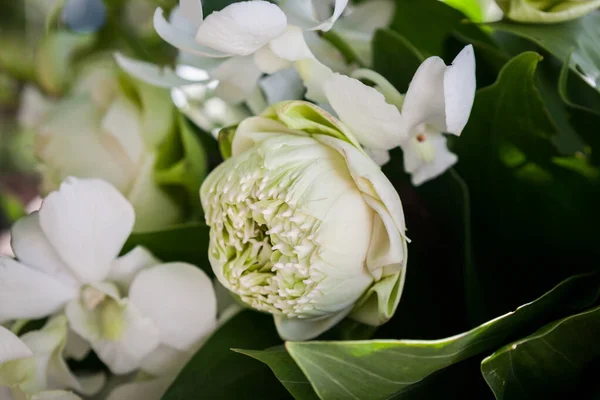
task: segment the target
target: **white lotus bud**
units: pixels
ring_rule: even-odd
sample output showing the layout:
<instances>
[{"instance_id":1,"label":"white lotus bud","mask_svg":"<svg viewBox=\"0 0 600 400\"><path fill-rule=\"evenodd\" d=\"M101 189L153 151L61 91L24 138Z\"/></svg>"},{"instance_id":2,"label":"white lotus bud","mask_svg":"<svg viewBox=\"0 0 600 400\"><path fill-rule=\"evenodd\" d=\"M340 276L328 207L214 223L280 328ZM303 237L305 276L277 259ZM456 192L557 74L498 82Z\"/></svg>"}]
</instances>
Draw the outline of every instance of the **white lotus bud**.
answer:
<instances>
[{"instance_id":1,"label":"white lotus bud","mask_svg":"<svg viewBox=\"0 0 600 400\"><path fill-rule=\"evenodd\" d=\"M157 229L179 221L182 211L169 196L161 190L153 178L153 171L156 160L158 146L172 130L174 125L174 113L168 92L161 89L118 78L118 71L111 61L102 60L86 66L78 77L68 97L61 100L47 110L36 129L35 148L43 178L43 191L48 192L57 189L62 181L70 176L82 178L100 178L109 182L121 191L134 206L136 213L136 231Z\"/></svg>"},{"instance_id":2,"label":"white lotus bud","mask_svg":"<svg viewBox=\"0 0 600 400\"><path fill-rule=\"evenodd\" d=\"M405 225L400 199L390 182L357 144L351 133L328 113L309 103L298 101L278 103L260 117L249 118L240 124L233 139L232 156L209 175L200 190L207 223L211 227L209 257L213 269L220 282L253 308L273 314L281 337L290 340L304 340L317 336L348 315L362 322L378 325L388 320L397 306L402 288L406 257Z\"/></svg>"}]
</instances>

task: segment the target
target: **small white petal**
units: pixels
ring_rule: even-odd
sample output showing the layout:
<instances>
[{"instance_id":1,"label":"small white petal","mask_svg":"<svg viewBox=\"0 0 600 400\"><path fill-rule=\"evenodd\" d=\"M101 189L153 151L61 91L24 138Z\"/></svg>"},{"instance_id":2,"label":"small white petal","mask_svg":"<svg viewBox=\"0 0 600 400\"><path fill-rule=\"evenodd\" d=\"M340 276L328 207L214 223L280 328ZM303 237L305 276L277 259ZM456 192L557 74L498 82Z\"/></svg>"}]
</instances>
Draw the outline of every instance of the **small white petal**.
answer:
<instances>
[{"instance_id":1,"label":"small white petal","mask_svg":"<svg viewBox=\"0 0 600 400\"><path fill-rule=\"evenodd\" d=\"M339 33L352 32L358 32L373 35L377 29L384 28L388 26L393 20L395 9L395 2L388 0L373 0L361 3L353 6L350 13L339 20L335 26L335 31Z\"/></svg>"},{"instance_id":2,"label":"small white petal","mask_svg":"<svg viewBox=\"0 0 600 400\"><path fill-rule=\"evenodd\" d=\"M154 15L154 27L159 36L168 43L183 51L189 52L197 55L201 55L209 57L227 57L231 55L230 53L224 53L209 47L203 46L196 42L193 31L192 33L188 25L184 25L180 28L167 21L164 16L161 8L158 7Z\"/></svg>"},{"instance_id":3,"label":"small white petal","mask_svg":"<svg viewBox=\"0 0 600 400\"><path fill-rule=\"evenodd\" d=\"M214 329L216 325L216 298L210 278L201 270L193 265L182 263L167 263L141 271L134 280L130 288L129 299L144 315L152 319L159 328L161 343L165 344L179 350L186 351Z\"/></svg>"},{"instance_id":4,"label":"small white petal","mask_svg":"<svg viewBox=\"0 0 600 400\"><path fill-rule=\"evenodd\" d=\"M148 318L142 315L132 303L121 305L113 300L106 300L113 303L109 305L104 304L94 310L86 310L78 300L69 303L66 308L66 314L72 329L78 334L90 342L93 349L101 360L108 366L112 373L119 375L129 373L139 368L144 358L159 346L159 333L155 324ZM110 319L100 313L106 313L106 307L113 307L113 312Z\"/></svg>"},{"instance_id":5,"label":"small white petal","mask_svg":"<svg viewBox=\"0 0 600 400\"><path fill-rule=\"evenodd\" d=\"M250 55L285 32L287 25L286 17L279 7L266 1L256 0L231 4L220 11L216 11L209 15L200 26L196 35L196 42L224 53L239 55Z\"/></svg>"},{"instance_id":6,"label":"small white petal","mask_svg":"<svg viewBox=\"0 0 600 400\"><path fill-rule=\"evenodd\" d=\"M155 86L169 88L182 86L205 81L206 80L193 80L185 79L177 74L169 67L162 67L149 63L132 59L127 57L120 53L115 53L115 59L120 67L132 76L150 84Z\"/></svg>"},{"instance_id":7,"label":"small white petal","mask_svg":"<svg viewBox=\"0 0 600 400\"><path fill-rule=\"evenodd\" d=\"M474 101L476 89L475 64L475 58L472 44L464 48L457 56L454 60L451 66L447 67L444 76L444 88L446 121L446 132L460 135L468 121Z\"/></svg>"},{"instance_id":8,"label":"small white petal","mask_svg":"<svg viewBox=\"0 0 600 400\"><path fill-rule=\"evenodd\" d=\"M148 250L141 246L137 246L125 255L118 258L111 264L110 272L107 278L110 281L117 283L127 293L131 284L137 273L143 269L160 264L160 260L154 257Z\"/></svg>"},{"instance_id":9,"label":"small white petal","mask_svg":"<svg viewBox=\"0 0 600 400\"><path fill-rule=\"evenodd\" d=\"M8 257L0 257L0 322L16 319L35 319L45 317L60 310L66 302L77 296L78 292L76 287L65 285L60 281L47 274L28 267Z\"/></svg>"},{"instance_id":10,"label":"small white petal","mask_svg":"<svg viewBox=\"0 0 600 400\"><path fill-rule=\"evenodd\" d=\"M303 34L305 41L315 58L334 71L339 73L348 74L350 73L350 68L345 59L343 54L333 45L328 41L324 39L315 31L304 31Z\"/></svg>"},{"instance_id":11,"label":"small white petal","mask_svg":"<svg viewBox=\"0 0 600 400\"><path fill-rule=\"evenodd\" d=\"M11 244L14 252L19 261L28 266L51 276L69 286L78 286L78 284L68 268L55 251L41 229L39 222L39 215L37 211L22 218L15 223L11 229Z\"/></svg>"},{"instance_id":12,"label":"small white petal","mask_svg":"<svg viewBox=\"0 0 600 400\"><path fill-rule=\"evenodd\" d=\"M389 152L386 150L380 150L368 148L363 149L375 163L380 167L386 165L391 159Z\"/></svg>"},{"instance_id":13,"label":"small white petal","mask_svg":"<svg viewBox=\"0 0 600 400\"><path fill-rule=\"evenodd\" d=\"M321 22L318 26L314 27L313 30L318 30L327 31L331 29L340 16L341 16L348 4L348 0L334 0L333 9L331 6L330 2L325 1L321 0L312 0L313 6Z\"/></svg>"},{"instance_id":14,"label":"small white petal","mask_svg":"<svg viewBox=\"0 0 600 400\"><path fill-rule=\"evenodd\" d=\"M305 40L302 32L298 27L290 26L282 35L270 41L269 46L270 48L275 54L283 59L294 62L300 60L314 57Z\"/></svg>"},{"instance_id":15,"label":"small white petal","mask_svg":"<svg viewBox=\"0 0 600 400\"><path fill-rule=\"evenodd\" d=\"M32 356L33 354L29 348L13 333L4 327L0 325L0 365L6 362Z\"/></svg>"},{"instance_id":16,"label":"small white petal","mask_svg":"<svg viewBox=\"0 0 600 400\"><path fill-rule=\"evenodd\" d=\"M89 343L83 338L73 331L69 330L64 350L64 354L65 358L71 358L78 361L82 361L89 353L91 351L91 347Z\"/></svg>"},{"instance_id":17,"label":"small white petal","mask_svg":"<svg viewBox=\"0 0 600 400\"><path fill-rule=\"evenodd\" d=\"M81 400L81 398L73 393L65 391L57 390L53 390L51 391L43 391L32 395L31 400Z\"/></svg>"},{"instance_id":18,"label":"small white petal","mask_svg":"<svg viewBox=\"0 0 600 400\"><path fill-rule=\"evenodd\" d=\"M402 114L408 131L413 130L418 124L427 123L436 127L441 131L446 130L446 122L444 92L444 75L446 68L444 61L438 57L430 57L421 64L414 76L407 91L402 108Z\"/></svg>"},{"instance_id":19,"label":"small white petal","mask_svg":"<svg viewBox=\"0 0 600 400\"><path fill-rule=\"evenodd\" d=\"M39 212L40 226L51 244L81 283L85 283L102 281L108 274L111 262L117 257L123 245L131 232L135 218L133 208L121 194L111 185L103 181L95 179L80 179L70 178L62 183L59 190L51 193L46 197Z\"/></svg>"},{"instance_id":20,"label":"small white petal","mask_svg":"<svg viewBox=\"0 0 600 400\"><path fill-rule=\"evenodd\" d=\"M259 79L262 74L256 65L252 56L244 57L233 57L224 62L216 69L212 72L212 76L220 82L214 94L228 102L234 104L238 103L244 100L256 89Z\"/></svg>"},{"instance_id":21,"label":"small white petal","mask_svg":"<svg viewBox=\"0 0 600 400\"><path fill-rule=\"evenodd\" d=\"M272 74L290 67L291 62L280 57L272 51L269 46L264 46L254 53L254 60L259 70L266 74Z\"/></svg>"},{"instance_id":22,"label":"small white petal","mask_svg":"<svg viewBox=\"0 0 600 400\"><path fill-rule=\"evenodd\" d=\"M175 374L181 370L193 355L195 351L186 352L178 350L161 343L158 347L142 360L141 365L142 370L154 376L162 376Z\"/></svg>"},{"instance_id":23,"label":"small white petal","mask_svg":"<svg viewBox=\"0 0 600 400\"><path fill-rule=\"evenodd\" d=\"M318 0L281 0L280 6L286 14L289 20L289 24L297 26L303 30L318 30L327 31L331 29L333 25L341 15L348 4L348 0L334 0L332 5L332 1Z\"/></svg>"},{"instance_id":24,"label":"small white petal","mask_svg":"<svg viewBox=\"0 0 600 400\"><path fill-rule=\"evenodd\" d=\"M443 173L458 161L457 156L449 151L446 144L446 138L440 134L431 134L426 137L431 155L431 157L424 157L420 148L425 144L417 142L415 139L411 139L401 146L404 153L404 158L405 170L412 175L411 179L414 186L418 186L427 181L435 178Z\"/></svg>"},{"instance_id":25,"label":"small white petal","mask_svg":"<svg viewBox=\"0 0 600 400\"><path fill-rule=\"evenodd\" d=\"M336 74L325 82L324 90L328 100L338 115L339 119L350 128L362 145L376 150L388 150L398 146L406 138L403 134L403 121L399 110L394 106L387 103L384 96L375 89L367 86L355 79L342 75Z\"/></svg>"},{"instance_id":26,"label":"small white petal","mask_svg":"<svg viewBox=\"0 0 600 400\"><path fill-rule=\"evenodd\" d=\"M329 101L324 91L324 83L334 75L333 71L328 67L315 59L305 59L296 62L296 68L303 81L304 85L307 90L305 97L310 100L316 103L328 103Z\"/></svg>"}]
</instances>

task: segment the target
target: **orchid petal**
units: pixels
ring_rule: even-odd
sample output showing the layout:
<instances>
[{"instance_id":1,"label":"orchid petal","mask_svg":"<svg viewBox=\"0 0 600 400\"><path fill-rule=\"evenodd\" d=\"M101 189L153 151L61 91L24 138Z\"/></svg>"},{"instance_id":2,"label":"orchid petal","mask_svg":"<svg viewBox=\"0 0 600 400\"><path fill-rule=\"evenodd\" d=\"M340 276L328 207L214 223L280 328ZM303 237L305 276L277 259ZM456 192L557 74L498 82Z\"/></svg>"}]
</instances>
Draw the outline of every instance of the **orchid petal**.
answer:
<instances>
[{"instance_id":1,"label":"orchid petal","mask_svg":"<svg viewBox=\"0 0 600 400\"><path fill-rule=\"evenodd\" d=\"M444 61L438 57L430 57L420 65L411 82L408 90L406 94L402 108L402 115L408 132L412 131L420 124L426 123L434 126L441 131L446 130L445 100L444 102L444 75L446 68Z\"/></svg>"},{"instance_id":2,"label":"orchid petal","mask_svg":"<svg viewBox=\"0 0 600 400\"><path fill-rule=\"evenodd\" d=\"M35 319L45 317L60 310L66 302L79 295L76 287L66 285L59 280L45 273L26 266L8 257L0 257L0 322L16 319Z\"/></svg>"},{"instance_id":3,"label":"orchid petal","mask_svg":"<svg viewBox=\"0 0 600 400\"><path fill-rule=\"evenodd\" d=\"M476 90L475 63L475 58L472 44L464 48L457 56L454 60L451 66L447 67L444 76L444 94L445 98L446 132L460 135L467 123L472 109Z\"/></svg>"},{"instance_id":4,"label":"orchid petal","mask_svg":"<svg viewBox=\"0 0 600 400\"><path fill-rule=\"evenodd\" d=\"M287 25L287 20L285 15L278 6L266 1L256 0L231 4L220 11L216 11L209 15L200 26L196 35L196 42L202 45L224 53L246 56L253 53L285 32Z\"/></svg>"},{"instance_id":5,"label":"orchid petal","mask_svg":"<svg viewBox=\"0 0 600 400\"><path fill-rule=\"evenodd\" d=\"M22 218L15 223L11 230L11 244L14 252L19 261L28 266L49 275L67 285L72 286L78 286L77 282L68 268L55 251L41 229L39 222L39 216L38 212L34 212L29 215Z\"/></svg>"},{"instance_id":6,"label":"orchid petal","mask_svg":"<svg viewBox=\"0 0 600 400\"><path fill-rule=\"evenodd\" d=\"M25 358L33 355L32 351L13 333L4 327L0 325L0 365L9 361Z\"/></svg>"},{"instance_id":7,"label":"orchid petal","mask_svg":"<svg viewBox=\"0 0 600 400\"><path fill-rule=\"evenodd\" d=\"M111 265L111 269L107 279L119 285L124 292L128 292L131 284L137 273L143 269L158 265L161 263L152 253L142 246L137 246L126 254L116 259Z\"/></svg>"},{"instance_id":8,"label":"orchid petal","mask_svg":"<svg viewBox=\"0 0 600 400\"><path fill-rule=\"evenodd\" d=\"M139 368L143 358L155 350L159 343L159 333L152 320L142 315L132 303L120 304L114 300L108 299L96 309L90 311L78 301L71 301L66 308L66 314L72 329L78 334L90 342L92 347L98 356L109 368L115 374L124 374L129 373Z\"/></svg>"},{"instance_id":9,"label":"orchid petal","mask_svg":"<svg viewBox=\"0 0 600 400\"><path fill-rule=\"evenodd\" d=\"M46 197L39 212L40 226L51 244L81 283L102 281L109 273L111 263L118 255L133 227L135 215L132 207L122 195L111 185L103 181L95 179L80 179L70 178L63 182L59 190L51 193Z\"/></svg>"},{"instance_id":10,"label":"orchid petal","mask_svg":"<svg viewBox=\"0 0 600 400\"><path fill-rule=\"evenodd\" d=\"M299 74L293 69L286 69L262 78L259 82L259 86L262 90L265 96L268 106L286 100L295 100L302 99L305 89Z\"/></svg>"},{"instance_id":11,"label":"orchid petal","mask_svg":"<svg viewBox=\"0 0 600 400\"><path fill-rule=\"evenodd\" d=\"M411 179L414 186L418 186L427 181L435 178L443 173L458 161L457 156L449 151L446 142L446 138L440 134L427 134L426 139L429 156L423 158L423 150L419 148L425 144L413 139L409 140L401 146L404 153L404 160L405 170L412 175Z\"/></svg>"},{"instance_id":12,"label":"orchid petal","mask_svg":"<svg viewBox=\"0 0 600 400\"><path fill-rule=\"evenodd\" d=\"M191 23L198 27L201 24L203 20L202 0L179 0L179 6L183 16Z\"/></svg>"},{"instance_id":13,"label":"orchid petal","mask_svg":"<svg viewBox=\"0 0 600 400\"><path fill-rule=\"evenodd\" d=\"M254 61L256 65L260 71L266 74L272 74L290 67L291 62L278 56L278 55L273 52L269 46L264 46L254 53Z\"/></svg>"},{"instance_id":14,"label":"orchid petal","mask_svg":"<svg viewBox=\"0 0 600 400\"><path fill-rule=\"evenodd\" d=\"M244 57L233 57L224 62L216 69L212 72L212 76L219 81L219 85L214 93L227 102L234 104L244 100L256 89L259 79L262 74L256 65L252 56Z\"/></svg>"},{"instance_id":15,"label":"orchid petal","mask_svg":"<svg viewBox=\"0 0 600 400\"><path fill-rule=\"evenodd\" d=\"M201 270L193 265L182 263L167 263L144 270L138 273L131 286L129 294L130 301L146 316L152 319L160 330L160 342L179 350L186 351L215 328L216 324L216 299L210 278Z\"/></svg>"},{"instance_id":16,"label":"orchid petal","mask_svg":"<svg viewBox=\"0 0 600 400\"><path fill-rule=\"evenodd\" d=\"M108 134L117 142L127 155L128 160L135 165L139 165L144 148L141 130L141 117L139 112L137 106L124 96L123 94L112 101L105 113L101 122L102 129Z\"/></svg>"},{"instance_id":17,"label":"orchid petal","mask_svg":"<svg viewBox=\"0 0 600 400\"><path fill-rule=\"evenodd\" d=\"M342 34L348 32L358 32L373 35L377 29L388 27L393 19L395 11L395 5L393 1L387 0L372 0L370 1L361 3L353 6L350 13L338 21L335 27L335 31Z\"/></svg>"},{"instance_id":18,"label":"orchid petal","mask_svg":"<svg viewBox=\"0 0 600 400\"><path fill-rule=\"evenodd\" d=\"M304 30L316 30L327 31L331 29L333 25L341 15L348 4L348 0L336 0L332 1L316 0L284 0L280 2L280 6L286 14L289 20L290 25L296 26Z\"/></svg>"},{"instance_id":19,"label":"orchid petal","mask_svg":"<svg viewBox=\"0 0 600 400\"><path fill-rule=\"evenodd\" d=\"M290 26L284 33L269 43L269 47L276 55L285 60L292 61L292 62L300 60L314 57L305 40L302 32L298 27Z\"/></svg>"},{"instance_id":20,"label":"orchid petal","mask_svg":"<svg viewBox=\"0 0 600 400\"><path fill-rule=\"evenodd\" d=\"M388 150L398 146L405 138L403 134L403 122L401 114L396 107L387 103L384 96L376 90L363 84L358 80L342 75L336 74L325 82L324 89L327 99L338 115L339 119L350 128L362 145L369 148L380 150Z\"/></svg>"},{"instance_id":21,"label":"orchid petal","mask_svg":"<svg viewBox=\"0 0 600 400\"><path fill-rule=\"evenodd\" d=\"M325 82L329 80L334 74L332 70L328 67L315 59L305 59L296 62L296 68L303 81L304 85L307 90L305 97L308 99L317 103L328 103L328 99L324 91Z\"/></svg>"},{"instance_id":22,"label":"orchid petal","mask_svg":"<svg viewBox=\"0 0 600 400\"><path fill-rule=\"evenodd\" d=\"M154 15L154 27L159 36L168 43L181 50L195 54L210 57L214 57L218 58L231 56L232 54L223 52L198 44L194 37L194 33L190 31L189 27L185 26L177 28L165 19L163 10L158 7Z\"/></svg>"},{"instance_id":23,"label":"orchid petal","mask_svg":"<svg viewBox=\"0 0 600 400\"><path fill-rule=\"evenodd\" d=\"M154 376L162 376L174 374L181 370L194 354L196 349L194 347L193 351L185 352L160 343L158 347L142 360L141 365L142 370Z\"/></svg>"},{"instance_id":24,"label":"orchid petal","mask_svg":"<svg viewBox=\"0 0 600 400\"><path fill-rule=\"evenodd\" d=\"M135 399L154 400L160 400L166 392L172 382L173 378L161 378L145 381L139 381L127 383L119 386L112 390L107 399L108 400L131 400Z\"/></svg>"},{"instance_id":25,"label":"orchid petal","mask_svg":"<svg viewBox=\"0 0 600 400\"><path fill-rule=\"evenodd\" d=\"M81 400L81 398L73 393L65 391L59 390L53 390L51 391L43 391L32 395L31 400Z\"/></svg>"}]
</instances>

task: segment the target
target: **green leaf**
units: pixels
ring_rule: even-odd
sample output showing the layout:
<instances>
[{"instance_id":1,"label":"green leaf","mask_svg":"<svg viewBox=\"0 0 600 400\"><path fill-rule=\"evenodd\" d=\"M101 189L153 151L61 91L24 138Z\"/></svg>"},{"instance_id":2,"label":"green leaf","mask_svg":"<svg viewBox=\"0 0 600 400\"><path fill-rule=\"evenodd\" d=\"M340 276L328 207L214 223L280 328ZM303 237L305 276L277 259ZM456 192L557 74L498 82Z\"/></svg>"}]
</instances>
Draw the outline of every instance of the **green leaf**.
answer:
<instances>
[{"instance_id":1,"label":"green leaf","mask_svg":"<svg viewBox=\"0 0 600 400\"><path fill-rule=\"evenodd\" d=\"M155 166L154 177L159 184L168 189L177 188L184 189L192 209L200 209L199 193L200 187L204 179L208 172L208 165L207 156L201 141L183 115L178 114L177 119L177 127L165 141L160 145Z\"/></svg>"},{"instance_id":2,"label":"green leaf","mask_svg":"<svg viewBox=\"0 0 600 400\"><path fill-rule=\"evenodd\" d=\"M133 234L129 238L123 248L122 253L123 255L137 246L142 246L148 249L157 257L165 262L177 262L175 261L188 262L201 268L207 273L212 274L211 268L208 261L209 227L203 224L187 225L177 226L166 230Z\"/></svg>"},{"instance_id":3,"label":"green leaf","mask_svg":"<svg viewBox=\"0 0 600 400\"><path fill-rule=\"evenodd\" d=\"M27 215L25 207L21 201L18 197L12 194L7 191L0 193L0 215L4 215L7 219L9 223L14 222L23 217Z\"/></svg>"},{"instance_id":4,"label":"green leaf","mask_svg":"<svg viewBox=\"0 0 600 400\"><path fill-rule=\"evenodd\" d=\"M314 391L306 377L283 346L279 346L274 348L261 351L252 350L234 349L234 351L247 355L260 361L268 365L279 380L294 397L297 400L314 400L319 398Z\"/></svg>"},{"instance_id":5,"label":"green leaf","mask_svg":"<svg viewBox=\"0 0 600 400\"><path fill-rule=\"evenodd\" d=\"M406 93L414 74L425 57L407 40L402 36L394 31L387 29L381 29L376 32L373 41L373 69L383 76L401 93Z\"/></svg>"},{"instance_id":6,"label":"green leaf","mask_svg":"<svg viewBox=\"0 0 600 400\"><path fill-rule=\"evenodd\" d=\"M319 342L287 342L286 347L290 354L310 381L320 398L324 399L351 398L385 399L419 381L436 371L459 362L505 343L519 330L547 321L549 316L555 317L575 309L588 307L595 302L600 294L600 277L589 274L570 278L559 285L535 301L521 306L515 311L501 316L465 333L444 339L432 341L412 340L383 340L361 341Z\"/></svg>"},{"instance_id":7,"label":"green leaf","mask_svg":"<svg viewBox=\"0 0 600 400\"><path fill-rule=\"evenodd\" d=\"M573 393L578 393L578 398L583 398L581 385L587 382L577 383L578 379L592 363L600 358L600 346L598 340L600 336L600 306L596 308L556 321L540 329L531 335L507 345L482 361L480 370L497 400L506 399L516 400L548 397L553 398L565 398Z\"/></svg>"},{"instance_id":8,"label":"green leaf","mask_svg":"<svg viewBox=\"0 0 600 400\"><path fill-rule=\"evenodd\" d=\"M254 400L288 399L289 395L285 389L273 376L267 366L243 355L231 351L231 347L243 347L251 349L263 349L279 345L281 341L274 327L272 316L245 310L235 316L223 325L212 335L181 372L162 399L163 400L219 399Z\"/></svg>"},{"instance_id":9,"label":"green leaf","mask_svg":"<svg viewBox=\"0 0 600 400\"><path fill-rule=\"evenodd\" d=\"M533 293L541 293L567 276L595 269L587 260L597 257L596 228L600 222L600 188L598 179L580 166L574 169L576 156L569 157L567 164L553 143L557 130L536 87L536 69L541 58L537 53L527 52L516 57L503 68L496 83L477 92L469 123L460 138L453 141L451 146L460 159L456 168L469 187L471 202L473 242L481 289L486 298L486 308L490 310L487 318L500 314L528 300Z\"/></svg>"},{"instance_id":10,"label":"green leaf","mask_svg":"<svg viewBox=\"0 0 600 400\"><path fill-rule=\"evenodd\" d=\"M593 87L600 91L599 81L600 77L600 32L600 13L593 13L573 21L557 24L521 24L506 22L490 24L492 28L517 35L532 41L551 53L564 63L570 58L569 65L572 70L580 75Z\"/></svg>"}]
</instances>

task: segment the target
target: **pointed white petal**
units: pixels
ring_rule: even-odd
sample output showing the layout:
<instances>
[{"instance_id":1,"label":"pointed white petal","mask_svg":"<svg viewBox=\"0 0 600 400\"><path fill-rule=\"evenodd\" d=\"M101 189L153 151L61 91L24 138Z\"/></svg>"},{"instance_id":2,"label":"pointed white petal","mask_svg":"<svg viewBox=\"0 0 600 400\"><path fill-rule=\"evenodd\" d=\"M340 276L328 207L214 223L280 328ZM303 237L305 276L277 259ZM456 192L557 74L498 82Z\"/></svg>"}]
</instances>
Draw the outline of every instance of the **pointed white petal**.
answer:
<instances>
[{"instance_id":1,"label":"pointed white petal","mask_svg":"<svg viewBox=\"0 0 600 400\"><path fill-rule=\"evenodd\" d=\"M181 28L177 28L165 19L162 8L157 8L157 9L154 15L154 27L159 36L168 43L183 51L189 52L194 54L207 56L210 57L227 57L231 55L230 53L225 53L202 45L197 43L194 37L194 32L191 31L189 26L184 26Z\"/></svg>"},{"instance_id":2,"label":"pointed white petal","mask_svg":"<svg viewBox=\"0 0 600 400\"><path fill-rule=\"evenodd\" d=\"M202 0L180 0L179 4L182 14L188 21L196 26L198 26L203 22L203 17Z\"/></svg>"},{"instance_id":3,"label":"pointed white petal","mask_svg":"<svg viewBox=\"0 0 600 400\"><path fill-rule=\"evenodd\" d=\"M387 103L384 96L375 89L367 86L358 80L342 75L336 74L325 82L324 89L327 99L338 115L339 119L350 128L363 146L379 150L388 150L398 146L404 140L402 116L396 107Z\"/></svg>"},{"instance_id":4,"label":"pointed white petal","mask_svg":"<svg viewBox=\"0 0 600 400\"><path fill-rule=\"evenodd\" d=\"M69 303L66 308L66 314L72 329L78 334L90 342L92 347L98 356L109 368L113 374L124 374L129 373L139 368L143 358L155 350L159 343L159 333L154 323L148 318L142 315L133 304L127 303L122 305L113 300L104 300L108 303L89 311L77 300ZM111 308L109 313L107 307Z\"/></svg>"},{"instance_id":5,"label":"pointed white petal","mask_svg":"<svg viewBox=\"0 0 600 400\"><path fill-rule=\"evenodd\" d=\"M269 46L264 46L254 53L254 61L259 70L266 74L272 74L290 67L291 62L280 57L272 51Z\"/></svg>"},{"instance_id":6,"label":"pointed white petal","mask_svg":"<svg viewBox=\"0 0 600 400\"><path fill-rule=\"evenodd\" d=\"M103 181L95 179L80 179L70 178L62 183L59 191L50 193L45 199L39 213L40 225L50 243L81 283L85 283L102 281L108 274L111 263L118 255L133 227L135 215L132 207L122 195L111 185Z\"/></svg>"},{"instance_id":7,"label":"pointed white petal","mask_svg":"<svg viewBox=\"0 0 600 400\"><path fill-rule=\"evenodd\" d=\"M29 348L13 333L4 327L0 325L0 365L6 362L32 356L33 354Z\"/></svg>"},{"instance_id":8,"label":"pointed white petal","mask_svg":"<svg viewBox=\"0 0 600 400\"><path fill-rule=\"evenodd\" d=\"M188 80L178 75L169 67L161 67L154 64L136 60L127 57L120 53L115 53L115 59L120 67L132 76L150 84L155 86L168 88L182 86L204 81L205 80Z\"/></svg>"},{"instance_id":9,"label":"pointed white petal","mask_svg":"<svg viewBox=\"0 0 600 400\"><path fill-rule=\"evenodd\" d=\"M156 258L148 250L141 246L137 246L125 255L118 258L111 264L111 269L107 279L119 285L123 290L123 292L127 293L131 284L137 273L143 269L160 264L161 262Z\"/></svg>"},{"instance_id":10,"label":"pointed white petal","mask_svg":"<svg viewBox=\"0 0 600 400\"><path fill-rule=\"evenodd\" d=\"M314 319L287 318L280 316L274 316L276 328L280 337L285 341L303 341L313 339L326 331L338 323L348 315L352 308L351 307L334 314L328 315L325 317Z\"/></svg>"},{"instance_id":11,"label":"pointed white petal","mask_svg":"<svg viewBox=\"0 0 600 400\"><path fill-rule=\"evenodd\" d=\"M414 186L418 186L427 181L433 179L442 174L459 160L456 155L450 152L446 144L446 138L440 134L427 135L427 140L429 148L424 151L429 155L424 156L423 144L414 139L411 139L401 146L404 153L405 170L412 175L411 179Z\"/></svg>"},{"instance_id":12,"label":"pointed white petal","mask_svg":"<svg viewBox=\"0 0 600 400\"><path fill-rule=\"evenodd\" d=\"M341 73L349 75L350 69L343 55L336 47L326 40L321 37L316 31L304 31L303 34L305 41L314 57L323 64L331 69L335 72Z\"/></svg>"},{"instance_id":13,"label":"pointed white petal","mask_svg":"<svg viewBox=\"0 0 600 400\"><path fill-rule=\"evenodd\" d=\"M298 27L290 26L282 35L270 41L269 46L270 48L275 54L283 59L290 61L296 61L309 58L314 58L314 57L305 40L302 32Z\"/></svg>"},{"instance_id":14,"label":"pointed white petal","mask_svg":"<svg viewBox=\"0 0 600 400\"><path fill-rule=\"evenodd\" d=\"M196 35L196 43L226 53L238 55L250 55L285 32L287 25L286 17L279 7L266 1L256 0L244 2L234 3L221 10L214 12L208 16L200 26Z\"/></svg>"},{"instance_id":15,"label":"pointed white petal","mask_svg":"<svg viewBox=\"0 0 600 400\"><path fill-rule=\"evenodd\" d=\"M65 346L64 353L65 358L71 358L77 361L81 361L88 355L91 350L90 344L83 338L73 331L69 329Z\"/></svg>"},{"instance_id":16,"label":"pointed white petal","mask_svg":"<svg viewBox=\"0 0 600 400\"><path fill-rule=\"evenodd\" d=\"M144 315L152 319L159 328L161 343L168 345L179 350L186 351L214 329L216 325L216 298L210 278L199 268L189 264L181 263L167 263L141 271L134 280L130 288L129 299Z\"/></svg>"},{"instance_id":17,"label":"pointed white petal","mask_svg":"<svg viewBox=\"0 0 600 400\"><path fill-rule=\"evenodd\" d=\"M414 76L407 91L402 108L402 114L408 131L415 129L417 125L425 123L435 126L441 131L445 131L446 125L445 105L444 96L444 75L446 66L442 59L438 57L430 57L421 64Z\"/></svg>"},{"instance_id":18,"label":"pointed white petal","mask_svg":"<svg viewBox=\"0 0 600 400\"><path fill-rule=\"evenodd\" d=\"M265 77L259 81L259 85L265 96L268 105L272 105L279 102L287 100L297 100L302 99L305 91L304 86L300 77L296 70L289 68Z\"/></svg>"},{"instance_id":19,"label":"pointed white petal","mask_svg":"<svg viewBox=\"0 0 600 400\"><path fill-rule=\"evenodd\" d=\"M329 101L324 91L324 83L333 76L333 71L329 68L315 59L305 59L296 62L296 68L307 90L305 97L310 100L316 103L328 103Z\"/></svg>"},{"instance_id":20,"label":"pointed white petal","mask_svg":"<svg viewBox=\"0 0 600 400\"><path fill-rule=\"evenodd\" d=\"M330 2L319 0L312 0L313 6L320 21L320 24L313 28L313 30L318 30L327 31L331 29L340 16L341 16L348 4L348 0L333 0L334 3L332 8Z\"/></svg>"},{"instance_id":21,"label":"pointed white petal","mask_svg":"<svg viewBox=\"0 0 600 400\"><path fill-rule=\"evenodd\" d=\"M55 251L41 229L39 222L39 215L37 211L27 216L23 217L14 224L11 230L11 244L14 252L19 261L28 266L49 275L67 285L74 286L78 286L77 282L68 268Z\"/></svg>"},{"instance_id":22,"label":"pointed white petal","mask_svg":"<svg viewBox=\"0 0 600 400\"><path fill-rule=\"evenodd\" d=\"M76 287L66 285L51 276L24 265L8 257L0 257L0 322L16 319L35 319L47 316L61 309L67 301L77 296L78 292Z\"/></svg>"},{"instance_id":23,"label":"pointed white petal","mask_svg":"<svg viewBox=\"0 0 600 400\"><path fill-rule=\"evenodd\" d=\"M454 60L451 66L447 67L444 76L444 90L445 102L446 124L446 132L460 135L468 121L475 97L476 88L475 65L475 58L472 45L468 45L460 52Z\"/></svg>"},{"instance_id":24,"label":"pointed white petal","mask_svg":"<svg viewBox=\"0 0 600 400\"><path fill-rule=\"evenodd\" d=\"M219 81L219 85L214 93L227 102L234 104L238 103L244 100L256 89L259 78L262 74L256 65L252 56L244 57L233 57L229 59L212 72L212 76Z\"/></svg>"}]
</instances>

